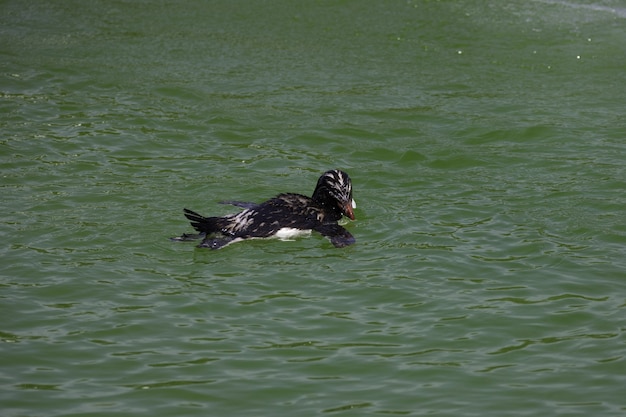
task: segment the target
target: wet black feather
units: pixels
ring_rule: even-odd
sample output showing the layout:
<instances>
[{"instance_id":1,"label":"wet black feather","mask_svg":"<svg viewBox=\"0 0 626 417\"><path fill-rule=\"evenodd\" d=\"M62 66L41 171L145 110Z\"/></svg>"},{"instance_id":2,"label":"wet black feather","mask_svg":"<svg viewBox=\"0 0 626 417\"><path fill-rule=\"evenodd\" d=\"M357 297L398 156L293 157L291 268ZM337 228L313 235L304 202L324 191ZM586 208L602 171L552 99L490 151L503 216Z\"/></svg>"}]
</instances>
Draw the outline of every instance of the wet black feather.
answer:
<instances>
[{"instance_id":1,"label":"wet black feather","mask_svg":"<svg viewBox=\"0 0 626 417\"><path fill-rule=\"evenodd\" d=\"M189 209L184 209L185 216L204 239L199 246L218 249L236 240L271 237L284 227L303 230L314 230L326 237L337 247L344 247L355 242L354 237L344 228L337 223L346 212L345 207L352 205L352 191L350 178L344 171L332 170L321 175L312 197L293 193L285 193L259 204L236 201L227 201L223 203L245 208L241 212L221 217L205 217ZM187 240L194 235L184 235L173 240Z\"/></svg>"}]
</instances>

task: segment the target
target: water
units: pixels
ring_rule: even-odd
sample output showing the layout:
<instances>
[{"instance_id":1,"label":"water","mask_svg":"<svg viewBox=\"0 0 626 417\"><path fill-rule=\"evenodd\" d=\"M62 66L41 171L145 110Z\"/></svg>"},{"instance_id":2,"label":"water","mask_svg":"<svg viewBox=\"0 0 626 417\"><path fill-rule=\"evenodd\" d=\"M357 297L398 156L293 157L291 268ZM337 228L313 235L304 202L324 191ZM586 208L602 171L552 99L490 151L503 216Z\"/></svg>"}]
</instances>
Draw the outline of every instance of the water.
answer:
<instances>
[{"instance_id":1,"label":"water","mask_svg":"<svg viewBox=\"0 0 626 417\"><path fill-rule=\"evenodd\" d=\"M86 2L63 1L52 3L6 1L0 6L2 163L2 256L1 403L3 416L206 415L257 416L292 415L624 415L626 362L624 352L626 175L624 169L624 5L617 1L401 2ZM190 229L181 213L184 206L206 214L224 214L233 209L215 203L226 198L257 202L283 191L311 193L319 174L337 166L353 177L357 220L346 225L358 244L339 250L317 235L289 242L255 241L235 244L217 253L166 240Z\"/></svg>"}]
</instances>

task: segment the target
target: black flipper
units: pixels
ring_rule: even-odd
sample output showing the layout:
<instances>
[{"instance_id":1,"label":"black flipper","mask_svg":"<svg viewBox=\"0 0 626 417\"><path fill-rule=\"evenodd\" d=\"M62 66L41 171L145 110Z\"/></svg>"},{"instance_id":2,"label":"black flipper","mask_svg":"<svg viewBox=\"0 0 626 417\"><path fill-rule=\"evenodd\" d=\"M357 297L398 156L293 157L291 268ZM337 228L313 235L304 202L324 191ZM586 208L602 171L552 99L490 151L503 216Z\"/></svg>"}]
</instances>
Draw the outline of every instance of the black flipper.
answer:
<instances>
[{"instance_id":1,"label":"black flipper","mask_svg":"<svg viewBox=\"0 0 626 417\"><path fill-rule=\"evenodd\" d=\"M343 227L335 223L329 224L322 224L313 229L329 239L332 244L336 247L343 247L348 246L355 243L356 239Z\"/></svg>"},{"instance_id":2,"label":"black flipper","mask_svg":"<svg viewBox=\"0 0 626 417\"><path fill-rule=\"evenodd\" d=\"M250 209L254 208L258 206L258 204L250 202L234 201L223 201L219 203L221 204L228 205L232 205L238 207L240 207L246 209Z\"/></svg>"},{"instance_id":3,"label":"black flipper","mask_svg":"<svg viewBox=\"0 0 626 417\"><path fill-rule=\"evenodd\" d=\"M190 241L199 239L203 238L207 235L204 233L192 234L184 233L180 236L170 238L170 240L175 241Z\"/></svg>"}]
</instances>

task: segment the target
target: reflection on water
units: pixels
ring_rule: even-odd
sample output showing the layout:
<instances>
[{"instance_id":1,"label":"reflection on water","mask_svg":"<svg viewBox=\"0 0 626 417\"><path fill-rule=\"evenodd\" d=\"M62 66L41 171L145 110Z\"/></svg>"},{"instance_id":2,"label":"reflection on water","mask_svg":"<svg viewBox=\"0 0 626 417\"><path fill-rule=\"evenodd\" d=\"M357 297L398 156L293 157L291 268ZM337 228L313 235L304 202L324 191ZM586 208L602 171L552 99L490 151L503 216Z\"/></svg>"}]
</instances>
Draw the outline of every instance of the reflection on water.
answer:
<instances>
[{"instance_id":1,"label":"reflection on water","mask_svg":"<svg viewBox=\"0 0 626 417\"><path fill-rule=\"evenodd\" d=\"M621 18L626 18L626 8L609 6L597 3L593 4L578 3L566 1L556 0L534 0L542 3L553 4L570 8L588 10L600 12L605 12L613 14Z\"/></svg>"}]
</instances>

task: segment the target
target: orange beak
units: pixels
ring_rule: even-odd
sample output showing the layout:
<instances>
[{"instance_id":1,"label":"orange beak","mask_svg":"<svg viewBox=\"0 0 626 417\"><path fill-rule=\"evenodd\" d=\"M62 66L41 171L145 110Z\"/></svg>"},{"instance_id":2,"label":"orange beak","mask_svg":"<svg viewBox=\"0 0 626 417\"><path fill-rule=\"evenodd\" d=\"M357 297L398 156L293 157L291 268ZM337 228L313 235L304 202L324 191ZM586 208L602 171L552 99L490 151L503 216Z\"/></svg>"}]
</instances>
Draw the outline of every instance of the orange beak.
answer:
<instances>
[{"instance_id":1,"label":"orange beak","mask_svg":"<svg viewBox=\"0 0 626 417\"><path fill-rule=\"evenodd\" d=\"M349 203L344 206L343 205L343 209L344 215L345 215L352 220L355 220L354 212L353 209L352 202L349 202Z\"/></svg>"}]
</instances>

